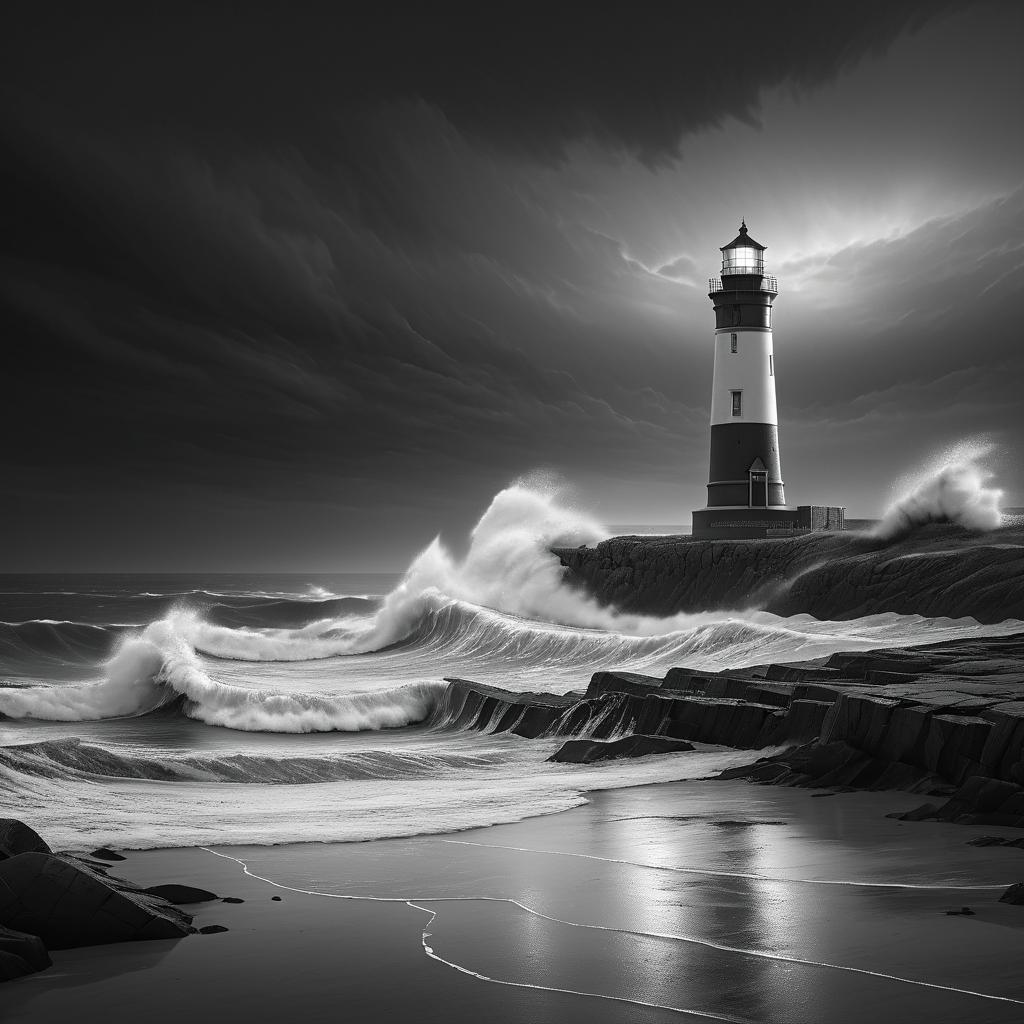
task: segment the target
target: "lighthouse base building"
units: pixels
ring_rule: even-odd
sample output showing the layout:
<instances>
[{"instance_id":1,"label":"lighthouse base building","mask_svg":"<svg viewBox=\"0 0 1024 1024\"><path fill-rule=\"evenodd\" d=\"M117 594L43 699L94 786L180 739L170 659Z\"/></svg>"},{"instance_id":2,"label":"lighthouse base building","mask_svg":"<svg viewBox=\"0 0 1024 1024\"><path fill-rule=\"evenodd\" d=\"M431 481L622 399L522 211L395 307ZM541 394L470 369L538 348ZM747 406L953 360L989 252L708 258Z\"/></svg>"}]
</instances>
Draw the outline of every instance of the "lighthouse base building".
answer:
<instances>
[{"instance_id":1,"label":"lighthouse base building","mask_svg":"<svg viewBox=\"0 0 1024 1024\"><path fill-rule=\"evenodd\" d=\"M707 507L693 511L692 536L711 539L772 537L807 531L845 529L845 508L838 506L787 506L781 464L775 384L775 363L772 324L773 303L778 293L776 277L764 273L763 256L766 247L751 239L743 222L736 239L722 248L722 275L709 280L709 295L716 314L714 371L712 387L710 462Z\"/></svg>"},{"instance_id":2,"label":"lighthouse base building","mask_svg":"<svg viewBox=\"0 0 1024 1024\"><path fill-rule=\"evenodd\" d=\"M755 509L751 508L719 509L704 508L693 512L692 537L708 539L751 539L790 536L814 531L831 530L845 530L845 507L806 505Z\"/></svg>"}]
</instances>

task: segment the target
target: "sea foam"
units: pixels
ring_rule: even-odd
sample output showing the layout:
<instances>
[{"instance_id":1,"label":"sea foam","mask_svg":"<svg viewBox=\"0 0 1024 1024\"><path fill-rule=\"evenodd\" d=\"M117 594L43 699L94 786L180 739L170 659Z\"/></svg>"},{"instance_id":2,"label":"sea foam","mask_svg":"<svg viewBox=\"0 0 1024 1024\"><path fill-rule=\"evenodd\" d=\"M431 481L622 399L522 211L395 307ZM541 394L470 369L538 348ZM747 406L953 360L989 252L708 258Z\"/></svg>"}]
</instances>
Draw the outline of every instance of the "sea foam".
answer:
<instances>
[{"instance_id":1,"label":"sea foam","mask_svg":"<svg viewBox=\"0 0 1024 1024\"><path fill-rule=\"evenodd\" d=\"M998 528L1001 522L1000 503L1003 491L989 486L993 474L984 461L994 452L994 446L990 442L976 440L962 442L948 449L917 474L908 479L874 531L875 536L887 540L903 536L916 528L930 523L951 522L973 531L987 531Z\"/></svg>"}]
</instances>

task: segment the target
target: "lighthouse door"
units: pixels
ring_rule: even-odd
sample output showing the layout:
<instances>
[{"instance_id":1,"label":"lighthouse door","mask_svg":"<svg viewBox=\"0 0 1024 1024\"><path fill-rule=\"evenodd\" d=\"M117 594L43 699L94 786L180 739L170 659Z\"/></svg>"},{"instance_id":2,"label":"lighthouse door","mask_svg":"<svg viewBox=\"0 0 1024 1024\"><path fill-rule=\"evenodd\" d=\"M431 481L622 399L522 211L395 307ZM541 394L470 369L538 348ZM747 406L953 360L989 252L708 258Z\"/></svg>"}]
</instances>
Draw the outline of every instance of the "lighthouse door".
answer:
<instances>
[{"instance_id":1,"label":"lighthouse door","mask_svg":"<svg viewBox=\"0 0 1024 1024\"><path fill-rule=\"evenodd\" d=\"M749 484L749 502L751 507L767 507L767 472L761 471L751 471L749 475L750 479Z\"/></svg>"}]
</instances>

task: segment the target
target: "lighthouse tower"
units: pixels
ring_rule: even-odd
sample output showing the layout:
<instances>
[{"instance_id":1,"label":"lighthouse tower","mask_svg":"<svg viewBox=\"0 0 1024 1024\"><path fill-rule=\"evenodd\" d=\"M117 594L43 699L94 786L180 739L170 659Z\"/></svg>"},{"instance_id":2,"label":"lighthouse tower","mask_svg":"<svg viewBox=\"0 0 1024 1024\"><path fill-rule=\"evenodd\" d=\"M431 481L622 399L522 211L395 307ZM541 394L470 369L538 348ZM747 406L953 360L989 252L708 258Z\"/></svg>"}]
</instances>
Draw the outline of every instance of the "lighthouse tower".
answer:
<instances>
[{"instance_id":1,"label":"lighthouse tower","mask_svg":"<svg viewBox=\"0 0 1024 1024\"><path fill-rule=\"evenodd\" d=\"M722 258L721 276L709 280L709 294L716 316L714 367L712 389L710 456L707 508L693 512L693 535L700 537L764 537L770 529L795 527L796 509L786 507L779 446L771 308L778 293L776 277L764 274L763 254L766 247L751 238L743 222L735 239L721 248Z\"/></svg>"}]
</instances>

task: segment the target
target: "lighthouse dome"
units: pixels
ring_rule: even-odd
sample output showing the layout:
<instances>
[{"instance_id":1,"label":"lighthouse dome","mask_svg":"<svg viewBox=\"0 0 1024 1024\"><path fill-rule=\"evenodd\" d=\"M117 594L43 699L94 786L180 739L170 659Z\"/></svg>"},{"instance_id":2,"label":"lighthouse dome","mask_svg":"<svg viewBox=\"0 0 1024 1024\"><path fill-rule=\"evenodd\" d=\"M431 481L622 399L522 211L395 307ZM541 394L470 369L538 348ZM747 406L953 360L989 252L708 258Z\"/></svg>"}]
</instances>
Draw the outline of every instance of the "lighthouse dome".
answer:
<instances>
[{"instance_id":1,"label":"lighthouse dome","mask_svg":"<svg viewBox=\"0 0 1024 1024\"><path fill-rule=\"evenodd\" d=\"M725 246L721 247L722 257L722 275L753 274L762 275L764 271L763 264L763 253L766 248L749 236L745 222L742 222L737 237Z\"/></svg>"}]
</instances>

